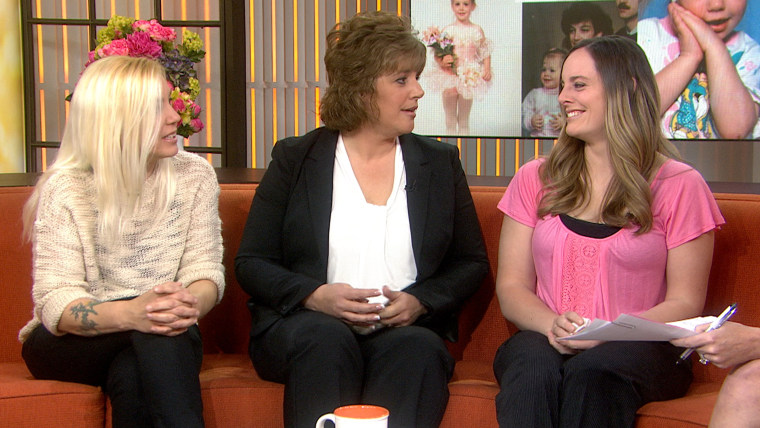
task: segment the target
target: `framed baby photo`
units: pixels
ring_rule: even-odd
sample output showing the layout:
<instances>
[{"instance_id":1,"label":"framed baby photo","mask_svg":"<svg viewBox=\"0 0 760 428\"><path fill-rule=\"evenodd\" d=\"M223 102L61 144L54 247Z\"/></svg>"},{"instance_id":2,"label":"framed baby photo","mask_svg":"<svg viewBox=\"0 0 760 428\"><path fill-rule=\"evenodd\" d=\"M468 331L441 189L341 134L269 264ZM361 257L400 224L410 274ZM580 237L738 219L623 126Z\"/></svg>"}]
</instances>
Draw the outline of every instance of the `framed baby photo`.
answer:
<instances>
[{"instance_id":1,"label":"framed baby photo","mask_svg":"<svg viewBox=\"0 0 760 428\"><path fill-rule=\"evenodd\" d=\"M525 137L545 137L556 138L563 125L558 98L559 93L561 65L569 50L582 39L622 32L626 22L619 15L626 15L618 11L631 4L632 0L607 1L522 1L521 18L522 23L520 96L521 100L521 135Z\"/></svg>"}]
</instances>

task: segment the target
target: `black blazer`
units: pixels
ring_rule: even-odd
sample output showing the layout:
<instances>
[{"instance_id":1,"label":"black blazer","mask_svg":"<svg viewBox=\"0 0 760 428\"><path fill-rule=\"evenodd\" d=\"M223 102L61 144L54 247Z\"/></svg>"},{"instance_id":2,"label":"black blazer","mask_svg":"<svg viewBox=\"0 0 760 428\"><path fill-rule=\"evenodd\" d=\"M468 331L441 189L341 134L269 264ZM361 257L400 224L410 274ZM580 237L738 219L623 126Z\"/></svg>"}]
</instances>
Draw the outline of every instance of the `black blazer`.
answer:
<instances>
[{"instance_id":1,"label":"black blazer","mask_svg":"<svg viewBox=\"0 0 760 428\"><path fill-rule=\"evenodd\" d=\"M279 319L303 308L302 301L321 285L326 283L334 161L338 132L325 128L319 128L303 136L287 138L278 142L272 152L272 160L255 194L235 262L235 270L238 281L251 298L248 305L252 315L252 337L264 331ZM429 312L416 323L428 327L453 342L457 335L456 315L464 301L476 291L488 270L488 261L478 220L456 147L413 134L399 136L405 166L407 181L406 191L413 251L417 270L417 281L403 290L418 298Z\"/></svg>"}]
</instances>

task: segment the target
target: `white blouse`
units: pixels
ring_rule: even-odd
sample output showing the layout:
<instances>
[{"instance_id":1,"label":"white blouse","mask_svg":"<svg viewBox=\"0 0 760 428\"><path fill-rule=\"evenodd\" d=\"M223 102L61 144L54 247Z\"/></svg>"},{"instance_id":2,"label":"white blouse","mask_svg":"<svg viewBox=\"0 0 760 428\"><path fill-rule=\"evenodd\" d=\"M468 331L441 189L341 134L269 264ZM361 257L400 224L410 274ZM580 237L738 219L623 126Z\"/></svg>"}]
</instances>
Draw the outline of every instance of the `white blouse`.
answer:
<instances>
[{"instance_id":1,"label":"white blouse","mask_svg":"<svg viewBox=\"0 0 760 428\"><path fill-rule=\"evenodd\" d=\"M397 139L396 146L393 189L385 205L374 205L367 202L355 176L342 137L338 137L334 164L332 208L329 235L329 249L327 269L327 283L346 283L355 288L372 289L382 289L385 285L394 290L402 290L415 281L417 273L412 246L406 194L406 177L402 152ZM381 296L371 299L373 303L387 303L387 298Z\"/></svg>"}]
</instances>

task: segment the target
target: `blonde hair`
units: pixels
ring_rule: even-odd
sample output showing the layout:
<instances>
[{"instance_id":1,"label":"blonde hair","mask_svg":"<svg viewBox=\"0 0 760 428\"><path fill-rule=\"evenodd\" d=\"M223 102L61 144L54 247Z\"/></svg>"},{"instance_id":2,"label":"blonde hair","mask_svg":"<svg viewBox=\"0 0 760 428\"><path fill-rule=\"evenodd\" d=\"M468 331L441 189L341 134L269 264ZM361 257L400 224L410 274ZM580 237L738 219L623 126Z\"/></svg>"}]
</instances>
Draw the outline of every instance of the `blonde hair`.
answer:
<instances>
[{"instance_id":1,"label":"blonde hair","mask_svg":"<svg viewBox=\"0 0 760 428\"><path fill-rule=\"evenodd\" d=\"M329 85L320 104L320 118L328 128L344 131L355 130L379 115L375 97L375 81L379 76L397 71L403 67L408 66L419 73L423 71L426 60L426 47L415 35L408 17L380 11L373 11L360 13L349 19L336 24L327 36L327 46L324 59Z\"/></svg>"},{"instance_id":2,"label":"blonde hair","mask_svg":"<svg viewBox=\"0 0 760 428\"><path fill-rule=\"evenodd\" d=\"M162 112L167 82L164 68L154 59L114 56L101 59L88 66L79 79L71 101L70 112L56 160L40 178L32 195L24 207L24 231L26 238L31 238L33 223L37 216L41 190L52 176L58 173L75 170L92 172L98 212L98 233L111 238L119 237L126 223L139 208L150 164L156 183L156 223L167 211L176 191L176 180L171 160L167 158L152 161L151 157L160 132Z\"/></svg>"},{"instance_id":3,"label":"blonde hair","mask_svg":"<svg viewBox=\"0 0 760 428\"><path fill-rule=\"evenodd\" d=\"M584 49L591 55L604 86L607 108L605 115L605 129L613 171L613 176L606 190L602 203L601 219L606 224L623 227L631 223L638 225L637 233L644 233L650 230L653 220L651 208L651 193L649 183L660 164L660 157L679 158L678 150L665 138L660 129L659 98L655 77L644 53L635 42L620 36L607 36L580 41L569 53L568 57L575 51ZM585 161L584 141L567 135L563 127L556 145L543 165L540 172L545 191L539 205L538 213L539 217L571 212L587 203L590 190L588 172Z\"/></svg>"}]
</instances>

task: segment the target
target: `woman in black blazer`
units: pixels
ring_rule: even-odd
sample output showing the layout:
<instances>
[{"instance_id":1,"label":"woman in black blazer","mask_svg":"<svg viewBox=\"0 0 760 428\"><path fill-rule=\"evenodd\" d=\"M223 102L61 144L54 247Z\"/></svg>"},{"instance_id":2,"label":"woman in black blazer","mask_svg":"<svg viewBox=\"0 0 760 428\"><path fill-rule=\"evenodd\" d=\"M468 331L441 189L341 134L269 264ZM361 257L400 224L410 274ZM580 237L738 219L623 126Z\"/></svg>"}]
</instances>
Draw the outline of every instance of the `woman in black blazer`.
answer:
<instances>
[{"instance_id":1,"label":"woman in black blazer","mask_svg":"<svg viewBox=\"0 0 760 428\"><path fill-rule=\"evenodd\" d=\"M423 93L418 80L425 63L426 47L414 36L408 19L379 11L358 15L337 25L328 35L325 62L330 84L322 102L321 117L326 125L303 136L284 139L274 146L271 162L253 201L236 261L237 280L251 297L248 305L252 315L250 356L260 377L285 384L284 414L286 426L312 427L319 416L339 406L358 403L379 405L390 409L390 427L436 427L441 421L448 398L448 383L455 365L441 338L457 340L457 313L465 300L477 290L489 267L475 210L456 147L412 134L416 107Z\"/></svg>"}]
</instances>

